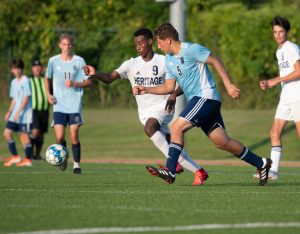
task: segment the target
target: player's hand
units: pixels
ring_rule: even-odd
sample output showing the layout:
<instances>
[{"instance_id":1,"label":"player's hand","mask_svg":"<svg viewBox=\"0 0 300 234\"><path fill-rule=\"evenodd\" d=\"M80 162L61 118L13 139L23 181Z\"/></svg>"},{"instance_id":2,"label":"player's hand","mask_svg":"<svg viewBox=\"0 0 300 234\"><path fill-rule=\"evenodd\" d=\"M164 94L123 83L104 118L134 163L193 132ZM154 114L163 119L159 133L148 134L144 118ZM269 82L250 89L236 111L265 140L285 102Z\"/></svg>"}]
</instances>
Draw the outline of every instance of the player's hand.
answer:
<instances>
[{"instance_id":1,"label":"player's hand","mask_svg":"<svg viewBox=\"0 0 300 234\"><path fill-rule=\"evenodd\" d=\"M165 109L167 112L167 113L171 114L169 113L174 113L175 111L176 98L176 94L171 94L168 99L166 103Z\"/></svg>"},{"instance_id":2,"label":"player's hand","mask_svg":"<svg viewBox=\"0 0 300 234\"><path fill-rule=\"evenodd\" d=\"M227 88L226 86L227 91L229 95L230 96L235 99L239 99L240 97L240 89L237 88L234 84L230 84L230 86L229 84Z\"/></svg>"},{"instance_id":3,"label":"player's hand","mask_svg":"<svg viewBox=\"0 0 300 234\"><path fill-rule=\"evenodd\" d=\"M14 122L18 122L20 114L20 113L18 110L15 114L14 119L13 117Z\"/></svg>"},{"instance_id":4,"label":"player's hand","mask_svg":"<svg viewBox=\"0 0 300 234\"><path fill-rule=\"evenodd\" d=\"M271 88L277 85L279 83L275 80L277 79L271 79L267 81L267 87L270 88Z\"/></svg>"},{"instance_id":5,"label":"player's hand","mask_svg":"<svg viewBox=\"0 0 300 234\"><path fill-rule=\"evenodd\" d=\"M66 80L65 82L65 86L68 87L73 87L74 86L74 82L71 80Z\"/></svg>"},{"instance_id":6,"label":"player's hand","mask_svg":"<svg viewBox=\"0 0 300 234\"><path fill-rule=\"evenodd\" d=\"M146 93L146 88L144 86L138 85L136 87L135 85L132 89L133 93L133 95L142 95Z\"/></svg>"},{"instance_id":7,"label":"player's hand","mask_svg":"<svg viewBox=\"0 0 300 234\"><path fill-rule=\"evenodd\" d=\"M260 87L262 90L266 90L268 87L268 81L267 80L264 80L260 81Z\"/></svg>"},{"instance_id":8,"label":"player's hand","mask_svg":"<svg viewBox=\"0 0 300 234\"><path fill-rule=\"evenodd\" d=\"M50 95L48 95L47 98L48 98L48 102L51 104L54 104L55 103L55 99L54 96Z\"/></svg>"},{"instance_id":9,"label":"player's hand","mask_svg":"<svg viewBox=\"0 0 300 234\"><path fill-rule=\"evenodd\" d=\"M91 76L95 75L96 74L96 70L93 66L87 65L82 67L86 75Z\"/></svg>"}]
</instances>

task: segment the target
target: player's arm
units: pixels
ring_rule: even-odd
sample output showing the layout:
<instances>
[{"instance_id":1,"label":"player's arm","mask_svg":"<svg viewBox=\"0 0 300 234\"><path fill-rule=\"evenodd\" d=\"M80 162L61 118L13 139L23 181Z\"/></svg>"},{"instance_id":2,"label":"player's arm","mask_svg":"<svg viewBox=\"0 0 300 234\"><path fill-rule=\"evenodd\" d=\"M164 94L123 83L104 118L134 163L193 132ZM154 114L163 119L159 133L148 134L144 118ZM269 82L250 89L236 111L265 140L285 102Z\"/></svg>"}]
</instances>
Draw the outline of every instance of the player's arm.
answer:
<instances>
[{"instance_id":1,"label":"player's arm","mask_svg":"<svg viewBox=\"0 0 300 234\"><path fill-rule=\"evenodd\" d=\"M45 74L44 79L45 89L48 101L50 104L54 104L55 100L54 96L50 93L50 84L49 79Z\"/></svg>"},{"instance_id":2,"label":"player's arm","mask_svg":"<svg viewBox=\"0 0 300 234\"><path fill-rule=\"evenodd\" d=\"M176 85L176 80L174 79L167 79L164 84L156 87L146 87L139 85L133 87L133 94L136 95L140 95L148 93L154 94L161 95L171 94L174 93Z\"/></svg>"},{"instance_id":3,"label":"player's arm","mask_svg":"<svg viewBox=\"0 0 300 234\"><path fill-rule=\"evenodd\" d=\"M25 96L20 106L17 110L14 117L14 121L17 121L19 118L20 114L24 108L25 108L28 103L30 99L30 96Z\"/></svg>"},{"instance_id":4,"label":"player's arm","mask_svg":"<svg viewBox=\"0 0 300 234\"><path fill-rule=\"evenodd\" d=\"M110 74L101 72L102 71L95 71L97 70L93 67L89 65L87 65L83 67L85 74L91 76L93 78L99 79L98 80L108 84L113 82L113 81L121 78L120 74L116 71L114 71Z\"/></svg>"},{"instance_id":5,"label":"player's arm","mask_svg":"<svg viewBox=\"0 0 300 234\"><path fill-rule=\"evenodd\" d=\"M84 88L89 87L93 84L92 83L91 79L85 79L87 80L83 80L82 82L76 82L71 80L67 80L65 81L65 85L68 87L75 87Z\"/></svg>"},{"instance_id":6,"label":"player's arm","mask_svg":"<svg viewBox=\"0 0 300 234\"><path fill-rule=\"evenodd\" d=\"M280 77L278 76L272 79L267 80L263 81L265 82L265 89L267 88L271 88L281 83L282 82L287 82L299 79L300 77L300 60L297 60L295 64L294 65L295 70L291 73L286 76L282 77Z\"/></svg>"},{"instance_id":7,"label":"player's arm","mask_svg":"<svg viewBox=\"0 0 300 234\"><path fill-rule=\"evenodd\" d=\"M5 115L5 121L8 121L9 118L15 105L15 102L16 104L14 97L11 101L10 106L6 114Z\"/></svg>"},{"instance_id":8,"label":"player's arm","mask_svg":"<svg viewBox=\"0 0 300 234\"><path fill-rule=\"evenodd\" d=\"M169 113L174 112L175 110L176 98L179 96L183 94L183 92L179 85L178 86L175 91L171 94L170 94L166 103L165 110Z\"/></svg>"},{"instance_id":9,"label":"player's arm","mask_svg":"<svg viewBox=\"0 0 300 234\"><path fill-rule=\"evenodd\" d=\"M240 97L240 90L232 83L229 75L225 68L225 67L222 61L214 55L210 54L207 59L205 63L213 65L217 72L221 78L226 89L229 95L230 96L235 99Z\"/></svg>"}]
</instances>

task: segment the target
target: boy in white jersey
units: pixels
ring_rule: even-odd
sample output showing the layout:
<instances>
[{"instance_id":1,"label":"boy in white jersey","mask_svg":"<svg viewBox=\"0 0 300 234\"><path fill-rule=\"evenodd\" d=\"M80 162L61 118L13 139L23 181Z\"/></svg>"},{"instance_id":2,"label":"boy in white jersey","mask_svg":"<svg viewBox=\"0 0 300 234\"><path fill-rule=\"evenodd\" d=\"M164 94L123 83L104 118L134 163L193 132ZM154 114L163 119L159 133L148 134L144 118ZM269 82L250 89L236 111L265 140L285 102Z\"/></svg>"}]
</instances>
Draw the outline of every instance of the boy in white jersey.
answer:
<instances>
[{"instance_id":1,"label":"boy in white jersey","mask_svg":"<svg viewBox=\"0 0 300 234\"><path fill-rule=\"evenodd\" d=\"M165 57L154 53L152 48L153 38L152 32L148 29L143 28L138 30L134 34L134 41L137 52L140 56L126 61L117 69L110 74L100 72L96 72L92 66L86 66L84 69L86 70L86 74L94 76L105 83L110 83L115 80L124 78L129 80L132 86L139 84L150 87L155 87L164 84L165 80L165 72L164 65ZM145 132L159 150L167 157L169 144L167 139L169 136L169 130L168 125L173 117L174 106L176 99L176 95L181 94L179 89L177 94L176 92L170 95L163 95L159 96L151 94L148 94L144 96L136 96L136 100L138 108L139 118L144 127ZM202 184L208 176L206 171L198 166L188 155L184 150L179 159L179 163L185 168L189 170L195 174L193 185L198 185ZM176 173L179 173L182 169L178 163L176 166Z\"/></svg>"},{"instance_id":2,"label":"boy in white jersey","mask_svg":"<svg viewBox=\"0 0 300 234\"><path fill-rule=\"evenodd\" d=\"M11 66L11 71L15 78L11 81L10 93L11 103L8 111L5 116L5 120L7 121L5 129L3 134L6 141L7 141L9 150L12 156L5 161L4 165L6 168L14 164L21 167L26 166L32 166L32 147L29 136L30 130L31 132L32 118L31 92L29 79L23 74L24 64L21 59L17 59L12 61ZM18 154L15 143L12 136L13 132L18 132L21 141L24 146L25 154L26 158L21 161L21 158Z\"/></svg>"},{"instance_id":3,"label":"boy in white jersey","mask_svg":"<svg viewBox=\"0 0 300 234\"><path fill-rule=\"evenodd\" d=\"M166 81L163 85L155 87L145 87L139 84L133 88L133 94L136 95L149 93L163 95L174 92L177 80L188 100L188 104L171 126L171 140L166 167L158 169L149 165L147 168L150 173L163 179L168 183L173 183L175 180L175 167L184 145L184 133L194 127L200 127L215 145L217 148L228 151L244 161L256 167L260 176L259 186L264 186L268 179L268 174L271 164L271 160L269 159L258 157L239 142L229 137L226 131L220 110L221 106L220 98L213 77L208 68L208 64L212 64L220 76L229 95L233 98L240 98L240 91L231 81L229 75L220 59L211 54L209 50L201 45L183 42L179 41L178 33L174 27L168 23L163 24L155 31L158 48L167 53L165 62L166 70Z\"/></svg>"},{"instance_id":4,"label":"boy in white jersey","mask_svg":"<svg viewBox=\"0 0 300 234\"><path fill-rule=\"evenodd\" d=\"M282 89L273 124L270 131L270 136L272 148L271 149L271 158L273 162L269 175L269 179L278 180L278 174L279 162L281 157L282 145L281 135L288 121L294 121L297 130L298 138L300 138L300 93L299 95L300 87L300 56L299 47L295 44L289 41L288 40L288 33L290 29L290 24L288 20L280 16L276 16L271 23L274 37L279 47L277 50L276 55L278 62L279 72L279 76L272 79L260 81L260 86L262 90L266 90L267 88L271 88L279 84L281 84ZM257 174L253 176L257 179Z\"/></svg>"},{"instance_id":5,"label":"boy in white jersey","mask_svg":"<svg viewBox=\"0 0 300 234\"><path fill-rule=\"evenodd\" d=\"M59 46L61 50L61 54L55 56L49 59L49 60L45 76L45 85L49 104L53 104L54 126L56 142L65 146L66 146L65 135L65 129L68 124L70 127L70 139L72 146L72 150L74 162L73 169L73 174L80 174L81 172L80 164L81 154L81 147L79 139L79 127L84 123L81 115L82 107L82 102L83 88L90 86L91 82L85 74L82 68L85 64L84 59L78 56L73 54L72 50L73 44L73 38L68 34L61 34L60 37ZM53 78L53 95L50 94L50 91L48 79L50 79ZM64 164L59 167L63 172L67 165L67 159Z\"/></svg>"}]
</instances>

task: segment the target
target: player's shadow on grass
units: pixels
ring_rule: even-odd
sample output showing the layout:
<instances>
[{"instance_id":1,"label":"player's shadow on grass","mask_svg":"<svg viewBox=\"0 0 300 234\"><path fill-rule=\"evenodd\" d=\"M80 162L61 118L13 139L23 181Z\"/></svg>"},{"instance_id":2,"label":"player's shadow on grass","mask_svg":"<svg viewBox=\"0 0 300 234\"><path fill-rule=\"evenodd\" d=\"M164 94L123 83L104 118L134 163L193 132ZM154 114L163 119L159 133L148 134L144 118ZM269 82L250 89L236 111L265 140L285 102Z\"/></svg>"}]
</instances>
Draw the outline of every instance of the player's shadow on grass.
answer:
<instances>
[{"instance_id":1,"label":"player's shadow on grass","mask_svg":"<svg viewBox=\"0 0 300 234\"><path fill-rule=\"evenodd\" d=\"M254 151L258 148L266 145L270 145L270 138L268 137L258 142L248 146L248 148L252 151ZM289 125L284 129L284 130L282 134L283 136L292 131L295 129L295 125L293 124ZM232 154L228 155L225 157L232 158Z\"/></svg>"}]
</instances>

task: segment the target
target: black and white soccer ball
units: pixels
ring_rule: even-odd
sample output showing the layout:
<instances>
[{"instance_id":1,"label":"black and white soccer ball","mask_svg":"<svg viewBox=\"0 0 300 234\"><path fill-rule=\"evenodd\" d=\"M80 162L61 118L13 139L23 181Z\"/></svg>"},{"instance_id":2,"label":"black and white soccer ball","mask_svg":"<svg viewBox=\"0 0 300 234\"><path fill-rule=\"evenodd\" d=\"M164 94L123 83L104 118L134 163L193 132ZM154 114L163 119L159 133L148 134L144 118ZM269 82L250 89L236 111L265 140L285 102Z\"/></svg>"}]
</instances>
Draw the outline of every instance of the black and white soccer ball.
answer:
<instances>
[{"instance_id":1,"label":"black and white soccer ball","mask_svg":"<svg viewBox=\"0 0 300 234\"><path fill-rule=\"evenodd\" d=\"M46 161L50 164L54 166L58 166L64 163L65 159L66 161L68 156L68 152L67 148L60 144L53 144L49 146L46 152Z\"/></svg>"}]
</instances>

